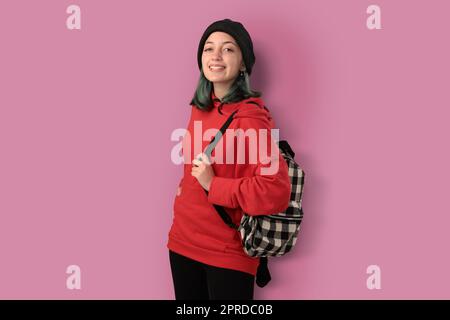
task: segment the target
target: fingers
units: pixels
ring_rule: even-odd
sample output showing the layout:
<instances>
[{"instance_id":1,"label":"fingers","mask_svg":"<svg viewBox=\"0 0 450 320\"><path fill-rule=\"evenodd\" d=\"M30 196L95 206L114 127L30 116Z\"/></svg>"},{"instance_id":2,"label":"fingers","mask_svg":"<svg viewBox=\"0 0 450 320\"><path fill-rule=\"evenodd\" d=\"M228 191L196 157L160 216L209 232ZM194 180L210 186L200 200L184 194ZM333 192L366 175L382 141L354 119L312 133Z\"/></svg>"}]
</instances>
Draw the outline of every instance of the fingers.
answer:
<instances>
[{"instance_id":1,"label":"fingers","mask_svg":"<svg viewBox=\"0 0 450 320\"><path fill-rule=\"evenodd\" d=\"M193 161L193 164L195 160L198 160L207 165L210 165L211 164L208 157L205 153L201 153L197 155Z\"/></svg>"},{"instance_id":2,"label":"fingers","mask_svg":"<svg viewBox=\"0 0 450 320\"><path fill-rule=\"evenodd\" d=\"M208 157L203 153L202 153L198 155L197 156L192 162L193 165L191 169L191 175L197 178L199 176L205 172L205 170L207 170L206 166L211 164L210 163Z\"/></svg>"},{"instance_id":3,"label":"fingers","mask_svg":"<svg viewBox=\"0 0 450 320\"><path fill-rule=\"evenodd\" d=\"M191 175L192 175L196 177L202 172L204 168L204 164L201 161L197 160L193 160L193 166L191 168Z\"/></svg>"},{"instance_id":4,"label":"fingers","mask_svg":"<svg viewBox=\"0 0 450 320\"><path fill-rule=\"evenodd\" d=\"M194 166L198 167L199 166L203 164L203 162L199 160L195 159L192 161L192 162Z\"/></svg>"}]
</instances>

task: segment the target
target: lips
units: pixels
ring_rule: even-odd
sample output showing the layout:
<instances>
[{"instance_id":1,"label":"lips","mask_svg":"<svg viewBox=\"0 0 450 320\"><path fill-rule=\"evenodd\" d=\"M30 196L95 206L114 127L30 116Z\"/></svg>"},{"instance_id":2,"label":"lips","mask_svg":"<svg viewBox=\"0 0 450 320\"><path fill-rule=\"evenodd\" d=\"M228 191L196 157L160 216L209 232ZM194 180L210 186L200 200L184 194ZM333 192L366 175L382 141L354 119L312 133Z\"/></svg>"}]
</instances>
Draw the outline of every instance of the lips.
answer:
<instances>
[{"instance_id":1,"label":"lips","mask_svg":"<svg viewBox=\"0 0 450 320\"><path fill-rule=\"evenodd\" d=\"M223 65L213 64L209 66L209 69L212 71L221 71L225 69L225 66Z\"/></svg>"}]
</instances>

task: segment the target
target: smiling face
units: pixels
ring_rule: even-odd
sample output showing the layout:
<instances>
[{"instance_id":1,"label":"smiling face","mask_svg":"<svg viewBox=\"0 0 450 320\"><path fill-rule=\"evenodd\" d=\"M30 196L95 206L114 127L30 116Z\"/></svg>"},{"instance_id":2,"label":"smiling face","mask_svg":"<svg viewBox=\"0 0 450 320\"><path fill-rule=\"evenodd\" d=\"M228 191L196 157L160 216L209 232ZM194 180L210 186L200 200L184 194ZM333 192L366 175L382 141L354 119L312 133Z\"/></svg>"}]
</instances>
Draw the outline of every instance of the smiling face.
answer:
<instances>
[{"instance_id":1,"label":"smiling face","mask_svg":"<svg viewBox=\"0 0 450 320\"><path fill-rule=\"evenodd\" d=\"M204 46L202 56L202 69L206 78L213 83L216 96L220 98L226 94L234 81L239 75L240 71L246 70L243 62L242 53L237 43L232 36L223 32L213 32L207 39Z\"/></svg>"}]
</instances>

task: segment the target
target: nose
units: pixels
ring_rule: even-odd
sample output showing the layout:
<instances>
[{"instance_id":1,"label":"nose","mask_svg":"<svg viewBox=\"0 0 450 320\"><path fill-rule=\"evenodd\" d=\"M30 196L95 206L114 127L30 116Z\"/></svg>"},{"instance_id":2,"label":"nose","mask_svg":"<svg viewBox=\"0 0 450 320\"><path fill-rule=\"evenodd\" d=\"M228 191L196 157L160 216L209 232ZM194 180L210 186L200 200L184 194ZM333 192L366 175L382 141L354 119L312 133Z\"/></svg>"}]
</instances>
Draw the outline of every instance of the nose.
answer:
<instances>
[{"instance_id":1,"label":"nose","mask_svg":"<svg viewBox=\"0 0 450 320\"><path fill-rule=\"evenodd\" d=\"M212 59L215 60L217 59L221 60L221 51L219 50L213 50L213 52Z\"/></svg>"}]
</instances>

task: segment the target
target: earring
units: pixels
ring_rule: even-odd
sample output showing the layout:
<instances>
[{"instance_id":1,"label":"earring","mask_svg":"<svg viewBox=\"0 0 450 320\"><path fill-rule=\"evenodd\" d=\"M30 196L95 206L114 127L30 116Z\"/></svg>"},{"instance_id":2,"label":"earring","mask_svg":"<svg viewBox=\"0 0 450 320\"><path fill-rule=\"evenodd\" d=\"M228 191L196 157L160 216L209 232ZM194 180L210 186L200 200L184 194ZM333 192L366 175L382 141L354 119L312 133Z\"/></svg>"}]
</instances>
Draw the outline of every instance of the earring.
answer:
<instances>
[{"instance_id":1,"label":"earring","mask_svg":"<svg viewBox=\"0 0 450 320\"><path fill-rule=\"evenodd\" d=\"M241 77L244 77L244 74L245 70L243 71L241 71L240 74Z\"/></svg>"}]
</instances>

